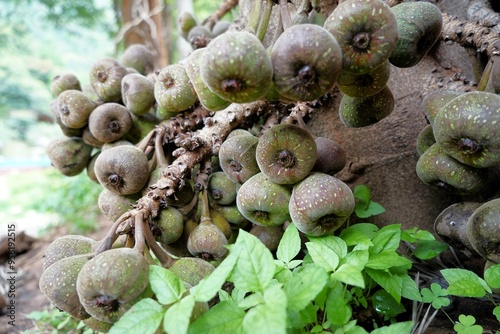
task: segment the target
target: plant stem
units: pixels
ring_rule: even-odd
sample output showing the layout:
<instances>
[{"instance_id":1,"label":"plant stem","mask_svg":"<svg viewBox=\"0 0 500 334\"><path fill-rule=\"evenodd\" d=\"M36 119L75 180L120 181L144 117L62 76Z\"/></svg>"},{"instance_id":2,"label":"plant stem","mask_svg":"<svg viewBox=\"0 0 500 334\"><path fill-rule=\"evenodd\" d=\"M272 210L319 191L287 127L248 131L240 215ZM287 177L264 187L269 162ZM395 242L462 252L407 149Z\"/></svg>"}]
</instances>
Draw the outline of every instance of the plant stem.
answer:
<instances>
[{"instance_id":1,"label":"plant stem","mask_svg":"<svg viewBox=\"0 0 500 334\"><path fill-rule=\"evenodd\" d=\"M249 30L254 34L257 30L259 23L261 15L262 0L254 0L254 5L250 14L249 20L246 27Z\"/></svg>"},{"instance_id":2,"label":"plant stem","mask_svg":"<svg viewBox=\"0 0 500 334\"><path fill-rule=\"evenodd\" d=\"M165 130L161 129L157 131L155 139L155 154L158 166L163 167L167 166L168 162L165 156L163 146L163 141L164 131Z\"/></svg>"},{"instance_id":3,"label":"plant stem","mask_svg":"<svg viewBox=\"0 0 500 334\"><path fill-rule=\"evenodd\" d=\"M135 230L134 234L135 244L134 249L138 250L142 254L144 255L145 250L146 246L144 235L145 226L144 214L141 212L139 212L135 215L134 220L134 224Z\"/></svg>"},{"instance_id":4,"label":"plant stem","mask_svg":"<svg viewBox=\"0 0 500 334\"><path fill-rule=\"evenodd\" d=\"M121 224L131 217L132 213L129 211L121 215L116 221L115 221L110 229L99 246L96 251L96 255L100 253L110 249L112 246L117 237L116 231Z\"/></svg>"},{"instance_id":5,"label":"plant stem","mask_svg":"<svg viewBox=\"0 0 500 334\"><path fill-rule=\"evenodd\" d=\"M484 91L486 88L492 72L493 64L492 60L490 59L487 63L483 71L483 73L477 87L478 92L479 91Z\"/></svg>"},{"instance_id":6,"label":"plant stem","mask_svg":"<svg viewBox=\"0 0 500 334\"><path fill-rule=\"evenodd\" d=\"M279 0L279 4L281 19L282 24L285 31L290 27L294 24L293 23L288 8L288 1L286 0Z\"/></svg>"},{"instance_id":7,"label":"plant stem","mask_svg":"<svg viewBox=\"0 0 500 334\"><path fill-rule=\"evenodd\" d=\"M261 42L264 40L268 27L273 6L273 1L271 0L265 0L265 4L264 11L262 18L259 23L256 34L258 38Z\"/></svg>"},{"instance_id":8,"label":"plant stem","mask_svg":"<svg viewBox=\"0 0 500 334\"><path fill-rule=\"evenodd\" d=\"M155 239L150 229L149 224L145 226L144 225L143 234L146 243L157 258L159 260L163 267L167 268L171 266L173 264L174 260L171 256L166 253L158 244Z\"/></svg>"}]
</instances>

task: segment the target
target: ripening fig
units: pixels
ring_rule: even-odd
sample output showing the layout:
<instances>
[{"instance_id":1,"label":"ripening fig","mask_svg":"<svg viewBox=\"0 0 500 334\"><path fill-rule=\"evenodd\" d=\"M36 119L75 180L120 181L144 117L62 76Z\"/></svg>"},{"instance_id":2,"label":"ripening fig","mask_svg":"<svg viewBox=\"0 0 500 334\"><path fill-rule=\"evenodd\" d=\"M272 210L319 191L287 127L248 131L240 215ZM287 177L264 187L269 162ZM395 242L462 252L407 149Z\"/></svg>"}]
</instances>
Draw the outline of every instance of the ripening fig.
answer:
<instances>
[{"instance_id":1,"label":"ripening fig","mask_svg":"<svg viewBox=\"0 0 500 334\"><path fill-rule=\"evenodd\" d=\"M277 39L272 49L271 58L273 66L273 84L280 95L289 100L296 101L311 101L319 98L331 90L337 81L342 65L342 56L339 45L331 33L320 26L312 24L301 24L292 26L284 31Z\"/></svg>"},{"instance_id":2,"label":"ripening fig","mask_svg":"<svg viewBox=\"0 0 500 334\"><path fill-rule=\"evenodd\" d=\"M259 139L249 133L248 134L236 135L233 136L229 135L221 145L219 151L219 162L221 168L230 180L241 184L247 181L251 177L261 171L260 170L256 160L256 149Z\"/></svg>"},{"instance_id":3,"label":"ripening fig","mask_svg":"<svg viewBox=\"0 0 500 334\"><path fill-rule=\"evenodd\" d=\"M74 176L80 174L87 166L91 156L92 146L88 145L80 137L65 137L52 140L46 147L46 152L53 166L64 175L69 176Z\"/></svg>"},{"instance_id":4,"label":"ripening fig","mask_svg":"<svg viewBox=\"0 0 500 334\"><path fill-rule=\"evenodd\" d=\"M225 100L238 103L252 102L263 98L266 94L272 80L273 71L271 61L263 45L255 35L246 31L229 31L213 39L206 48L205 54L200 64L201 74L204 82L211 90Z\"/></svg>"},{"instance_id":5,"label":"ripening fig","mask_svg":"<svg viewBox=\"0 0 500 334\"><path fill-rule=\"evenodd\" d=\"M485 189L488 183L488 171L484 169L475 168L462 163L447 154L439 144L435 143L422 154L419 158L416 165L416 171L417 175L424 183L441 190L452 193L465 194L473 194Z\"/></svg>"},{"instance_id":6,"label":"ripening fig","mask_svg":"<svg viewBox=\"0 0 500 334\"><path fill-rule=\"evenodd\" d=\"M102 100L108 102L118 102L121 98L121 81L124 76L128 74L128 70L122 63L115 59L111 58L103 58L98 60L91 66L90 73L90 83L97 96Z\"/></svg>"},{"instance_id":7,"label":"ripening fig","mask_svg":"<svg viewBox=\"0 0 500 334\"><path fill-rule=\"evenodd\" d=\"M178 240L181 236L183 232L184 226L184 216L180 211L173 207L166 207L160 211L158 218L153 222L153 226L152 231L154 236L156 240L164 244L170 244Z\"/></svg>"},{"instance_id":8,"label":"ripening fig","mask_svg":"<svg viewBox=\"0 0 500 334\"><path fill-rule=\"evenodd\" d=\"M487 201L475 210L468 220L466 234L472 246L477 252L480 255L489 261L500 264L500 198Z\"/></svg>"},{"instance_id":9,"label":"ripening fig","mask_svg":"<svg viewBox=\"0 0 500 334\"><path fill-rule=\"evenodd\" d=\"M140 197L136 194L126 195L121 195L113 191L104 188L99 195L97 204L100 209L109 220L113 222L117 220L121 215L130 210Z\"/></svg>"},{"instance_id":10,"label":"ripening fig","mask_svg":"<svg viewBox=\"0 0 500 334\"><path fill-rule=\"evenodd\" d=\"M390 75L390 65L389 61L385 61L380 66L369 72L362 74L354 74L347 71L341 71L338 80L337 85L340 91L349 96L354 97L359 97L364 98L375 94L384 89L388 82Z\"/></svg>"},{"instance_id":11,"label":"ripening fig","mask_svg":"<svg viewBox=\"0 0 500 334\"><path fill-rule=\"evenodd\" d=\"M235 183L227 176L225 172L221 171L215 172L209 175L207 188L208 192L208 196L211 204L226 205L234 203L236 199L236 194L239 187L239 183Z\"/></svg>"},{"instance_id":12,"label":"ripening fig","mask_svg":"<svg viewBox=\"0 0 500 334\"><path fill-rule=\"evenodd\" d=\"M86 126L88 122L89 116L96 107L97 105L87 97L84 93L79 90L66 90L60 93L57 99L57 105L62 123L69 128L82 128Z\"/></svg>"},{"instance_id":13,"label":"ripening fig","mask_svg":"<svg viewBox=\"0 0 500 334\"><path fill-rule=\"evenodd\" d=\"M201 258L195 257L182 257L175 260L173 264L168 268L172 272L183 281L193 286L197 285L201 280L212 273L215 269L214 265L207 261Z\"/></svg>"},{"instance_id":14,"label":"ripening fig","mask_svg":"<svg viewBox=\"0 0 500 334\"><path fill-rule=\"evenodd\" d=\"M258 173L242 184L238 191L236 201L238 209L242 215L256 225L269 226L277 226L281 225L286 221L290 221L290 216L288 210L288 204L290 200L291 192L290 186L278 184L271 181L264 173Z\"/></svg>"},{"instance_id":15,"label":"ripening fig","mask_svg":"<svg viewBox=\"0 0 500 334\"><path fill-rule=\"evenodd\" d=\"M443 149L448 154L463 163L478 168L482 168L494 166L500 164L500 131L498 131L498 124L500 121L500 96L486 92L476 91L464 93L453 99L440 109L435 118L433 128L436 141Z\"/></svg>"},{"instance_id":16,"label":"ripening fig","mask_svg":"<svg viewBox=\"0 0 500 334\"><path fill-rule=\"evenodd\" d=\"M416 142L416 150L418 155L420 156L431 146L436 142L435 139L432 127L430 124L427 124L420 132L417 137Z\"/></svg>"},{"instance_id":17,"label":"ripening fig","mask_svg":"<svg viewBox=\"0 0 500 334\"><path fill-rule=\"evenodd\" d=\"M141 75L146 75L154 71L155 66L154 63L155 61L153 52L144 45L142 44L130 44L125 50L121 57L121 62L125 67L132 68L138 71Z\"/></svg>"},{"instance_id":18,"label":"ripening fig","mask_svg":"<svg viewBox=\"0 0 500 334\"><path fill-rule=\"evenodd\" d=\"M227 245L227 239L223 232L209 219L205 219L202 217L200 222L196 228L190 233L187 243L188 250L194 257L200 257L205 260L222 260L226 255L228 250L225 246Z\"/></svg>"},{"instance_id":19,"label":"ripening fig","mask_svg":"<svg viewBox=\"0 0 500 334\"><path fill-rule=\"evenodd\" d=\"M91 133L97 140L103 143L107 143L116 141L124 137L132 127L132 121L130 113L127 108L120 104L113 102L107 102L95 108L89 117L89 122L88 126Z\"/></svg>"},{"instance_id":20,"label":"ripening fig","mask_svg":"<svg viewBox=\"0 0 500 334\"><path fill-rule=\"evenodd\" d=\"M399 36L394 49L389 58L390 63L400 68L415 67L428 52L438 39L441 33L442 23L442 14L438 7L429 2L421 1L417 2L409 2L401 3L391 8L396 18Z\"/></svg>"},{"instance_id":21,"label":"ripening fig","mask_svg":"<svg viewBox=\"0 0 500 334\"><path fill-rule=\"evenodd\" d=\"M193 14L187 11L182 11L178 16L177 20L177 24L180 31L182 37L186 39L191 29L198 25L198 24L197 20Z\"/></svg>"},{"instance_id":22,"label":"ripening fig","mask_svg":"<svg viewBox=\"0 0 500 334\"><path fill-rule=\"evenodd\" d=\"M131 73L124 76L121 83L122 87L121 89L122 93L122 100L126 108L135 115L139 116L145 114L152 108L155 103L154 88L154 84L144 76L140 74Z\"/></svg>"},{"instance_id":23,"label":"ripening fig","mask_svg":"<svg viewBox=\"0 0 500 334\"><path fill-rule=\"evenodd\" d=\"M337 173L341 171L345 166L347 161L346 154L345 150L334 140L330 138L324 137L316 137L315 141L317 149L317 158L312 170L332 175Z\"/></svg>"},{"instance_id":24,"label":"ripening fig","mask_svg":"<svg viewBox=\"0 0 500 334\"><path fill-rule=\"evenodd\" d=\"M85 128L81 128L75 129L67 127L62 121L60 112L58 108L58 103L57 98L53 100L52 100L49 105L50 112L51 112L55 120L62 132L66 137L82 137L83 132Z\"/></svg>"},{"instance_id":25,"label":"ripening fig","mask_svg":"<svg viewBox=\"0 0 500 334\"><path fill-rule=\"evenodd\" d=\"M81 91L82 89L80 81L76 75L72 73L63 73L65 74L56 75L52 80L50 86L50 90L53 96L56 97L62 92L68 90L77 90Z\"/></svg>"},{"instance_id":26,"label":"ripening fig","mask_svg":"<svg viewBox=\"0 0 500 334\"><path fill-rule=\"evenodd\" d=\"M259 139L256 150L257 163L262 173L266 175L270 181L280 184L293 184L305 178L311 171L315 164L317 156L317 150L316 143L313 136L306 130L298 126L289 124L278 124L265 131Z\"/></svg>"},{"instance_id":27,"label":"ripening fig","mask_svg":"<svg viewBox=\"0 0 500 334\"><path fill-rule=\"evenodd\" d=\"M43 256L43 271L44 271L53 264L65 258L77 255L87 254L92 252L97 243L96 241L90 238L84 236L78 235L66 235L57 238L49 244Z\"/></svg>"},{"instance_id":28,"label":"ripening fig","mask_svg":"<svg viewBox=\"0 0 500 334\"><path fill-rule=\"evenodd\" d=\"M441 108L454 98L462 94L463 92L452 90L447 89L445 90L441 90L433 91L425 95L422 100L421 106L427 119L430 124L433 125L434 119Z\"/></svg>"},{"instance_id":29,"label":"ripening fig","mask_svg":"<svg viewBox=\"0 0 500 334\"><path fill-rule=\"evenodd\" d=\"M289 205L289 210L292 221L299 231L310 236L319 236L330 235L347 221L354 210L355 204L354 196L350 188L342 181L328 174L317 172L313 172L303 180L294 185Z\"/></svg>"},{"instance_id":30,"label":"ripening fig","mask_svg":"<svg viewBox=\"0 0 500 334\"><path fill-rule=\"evenodd\" d=\"M152 295L149 288L149 266L144 257L138 250L129 248L115 248L100 253L83 265L76 281L76 289L78 293L80 301L87 312L93 317L101 321L112 323L116 322L127 310L139 300Z\"/></svg>"},{"instance_id":31,"label":"ripening fig","mask_svg":"<svg viewBox=\"0 0 500 334\"><path fill-rule=\"evenodd\" d=\"M141 150L134 146L123 145L113 147L101 152L97 159L94 167L96 175L101 185L107 189L121 195L129 195L139 193L146 184L149 176L147 172L149 167L146 154Z\"/></svg>"},{"instance_id":32,"label":"ripening fig","mask_svg":"<svg viewBox=\"0 0 500 334\"><path fill-rule=\"evenodd\" d=\"M278 226L265 226L255 225L250 229L249 233L255 236L271 251L276 251L283 235L284 230L282 225Z\"/></svg>"},{"instance_id":33,"label":"ripening fig","mask_svg":"<svg viewBox=\"0 0 500 334\"><path fill-rule=\"evenodd\" d=\"M388 59L395 47L398 37L398 30L396 18L391 9L383 0L348 0L340 3L331 13L327 18L324 24L324 28L330 32L336 39L341 49L343 58L342 69L355 74L363 74L372 71L381 65Z\"/></svg>"},{"instance_id":34,"label":"ripening fig","mask_svg":"<svg viewBox=\"0 0 500 334\"><path fill-rule=\"evenodd\" d=\"M172 64L163 68L160 72L154 86L154 95L157 102L163 109L165 111L175 113L186 110L187 109L194 105L197 100L196 93L183 65L179 64Z\"/></svg>"}]
</instances>

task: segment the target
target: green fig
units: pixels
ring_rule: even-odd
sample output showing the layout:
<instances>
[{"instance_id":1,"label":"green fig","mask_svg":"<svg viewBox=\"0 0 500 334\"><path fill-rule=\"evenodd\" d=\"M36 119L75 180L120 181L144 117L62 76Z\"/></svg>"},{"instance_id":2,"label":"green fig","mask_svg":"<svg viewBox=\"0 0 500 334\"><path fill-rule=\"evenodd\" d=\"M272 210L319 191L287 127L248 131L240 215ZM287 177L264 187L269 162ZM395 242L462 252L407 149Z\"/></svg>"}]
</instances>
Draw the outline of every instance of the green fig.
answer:
<instances>
[{"instance_id":1,"label":"green fig","mask_svg":"<svg viewBox=\"0 0 500 334\"><path fill-rule=\"evenodd\" d=\"M443 23L442 14L439 8L433 4L428 2L420 1L418 2L407 2L401 3L391 8L396 18L399 36L394 49L389 59L392 64L398 67L405 68L414 66L420 62L439 38Z\"/></svg>"},{"instance_id":2,"label":"green fig","mask_svg":"<svg viewBox=\"0 0 500 334\"><path fill-rule=\"evenodd\" d=\"M354 74L347 71L341 71L338 80L337 85L340 91L349 96L365 98L379 92L386 87L390 76L390 65L389 61L385 61L380 66L369 72L362 74Z\"/></svg>"},{"instance_id":3,"label":"green fig","mask_svg":"<svg viewBox=\"0 0 500 334\"><path fill-rule=\"evenodd\" d=\"M209 44L213 37L211 32L207 27L199 25L192 28L189 32L187 38L187 40L190 44L194 50L201 49L199 48L204 48Z\"/></svg>"},{"instance_id":4,"label":"green fig","mask_svg":"<svg viewBox=\"0 0 500 334\"><path fill-rule=\"evenodd\" d=\"M257 37L251 33L246 31L229 31L218 36L211 41L206 48L205 54L200 64L201 74L204 82L211 90L225 100L238 103L252 102L263 98L266 94L272 80L273 71L271 61L264 47Z\"/></svg>"},{"instance_id":5,"label":"green fig","mask_svg":"<svg viewBox=\"0 0 500 334\"><path fill-rule=\"evenodd\" d=\"M49 107L50 111L59 127L64 135L67 137L82 137L83 132L85 128L79 128L75 129L67 127L62 121L60 112L58 108L58 99L56 98L50 102Z\"/></svg>"},{"instance_id":6,"label":"green fig","mask_svg":"<svg viewBox=\"0 0 500 334\"><path fill-rule=\"evenodd\" d=\"M363 74L372 71L384 63L389 57L393 51L398 38L398 30L396 18L391 9L383 0L348 0L340 3L331 13L327 18L324 24L324 28L330 32L336 39L341 49L343 58L342 69L355 74Z\"/></svg>"},{"instance_id":7,"label":"green fig","mask_svg":"<svg viewBox=\"0 0 500 334\"><path fill-rule=\"evenodd\" d=\"M56 97L62 92L68 90L77 90L81 91L82 89L80 81L76 75L72 73L63 73L65 74L56 75L52 80L50 86L50 90L53 96Z\"/></svg>"},{"instance_id":8,"label":"green fig","mask_svg":"<svg viewBox=\"0 0 500 334\"><path fill-rule=\"evenodd\" d=\"M221 168L230 180L241 184L245 182L252 176L260 172L260 170L256 160L256 149L259 139L251 134L244 134L242 135L228 136L225 141L221 144L218 155Z\"/></svg>"},{"instance_id":9,"label":"green fig","mask_svg":"<svg viewBox=\"0 0 500 334\"><path fill-rule=\"evenodd\" d=\"M178 277L183 281L193 286L197 285L201 280L212 273L216 268L209 262L201 258L193 257L183 257L176 260L168 269L174 273Z\"/></svg>"},{"instance_id":10,"label":"green fig","mask_svg":"<svg viewBox=\"0 0 500 334\"><path fill-rule=\"evenodd\" d=\"M91 146L86 144L80 137L66 137L52 140L46 147L46 152L53 166L64 175L69 176L74 176L80 174L87 166L91 156L92 148Z\"/></svg>"},{"instance_id":11,"label":"green fig","mask_svg":"<svg viewBox=\"0 0 500 334\"><path fill-rule=\"evenodd\" d=\"M154 71L155 67L155 61L153 52L146 47L145 45L141 44L130 44L125 50L121 57L121 63L126 67L132 68L142 75L146 75Z\"/></svg>"},{"instance_id":12,"label":"green fig","mask_svg":"<svg viewBox=\"0 0 500 334\"><path fill-rule=\"evenodd\" d=\"M486 202L475 210L468 220L466 233L469 241L478 254L490 261L494 263L500 263L500 197Z\"/></svg>"},{"instance_id":13,"label":"green fig","mask_svg":"<svg viewBox=\"0 0 500 334\"><path fill-rule=\"evenodd\" d=\"M132 113L139 116L145 114L152 108L155 103L154 88L154 84L144 76L140 74L131 73L124 76L121 83L122 85L121 92L122 90L122 100L126 108Z\"/></svg>"},{"instance_id":14,"label":"green fig","mask_svg":"<svg viewBox=\"0 0 500 334\"><path fill-rule=\"evenodd\" d=\"M164 244L170 244L178 240L181 236L183 232L184 226L184 216L180 211L173 207L166 207L160 211L158 218L153 222L153 233L156 240Z\"/></svg>"},{"instance_id":15,"label":"green fig","mask_svg":"<svg viewBox=\"0 0 500 334\"><path fill-rule=\"evenodd\" d=\"M173 113L183 111L193 106L197 100L196 93L183 65L179 64L172 64L163 68L160 72L154 86L154 93L157 103L162 107L164 111L173 112Z\"/></svg>"},{"instance_id":16,"label":"green fig","mask_svg":"<svg viewBox=\"0 0 500 334\"><path fill-rule=\"evenodd\" d=\"M91 133L98 141L105 143L117 141L125 136L132 127L132 121L130 113L128 109L122 105L114 102L108 102L96 107L89 116L88 126Z\"/></svg>"},{"instance_id":17,"label":"green fig","mask_svg":"<svg viewBox=\"0 0 500 334\"><path fill-rule=\"evenodd\" d=\"M318 236L331 235L346 222L354 211L355 203L355 198L350 188L342 181L328 174L318 172L314 172L294 186L289 204L289 210L292 221L299 231L310 236Z\"/></svg>"},{"instance_id":18,"label":"green fig","mask_svg":"<svg viewBox=\"0 0 500 334\"><path fill-rule=\"evenodd\" d=\"M436 141L448 154L463 163L478 168L482 168L494 166L500 163L500 133L498 125L500 121L500 96L486 92L477 91L464 93L453 99L440 109L434 120L434 124L433 128Z\"/></svg>"},{"instance_id":19,"label":"green fig","mask_svg":"<svg viewBox=\"0 0 500 334\"><path fill-rule=\"evenodd\" d=\"M250 229L249 233L255 236L271 251L276 251L283 235L284 231L282 226L265 226L255 225Z\"/></svg>"},{"instance_id":20,"label":"green fig","mask_svg":"<svg viewBox=\"0 0 500 334\"><path fill-rule=\"evenodd\" d=\"M122 215L126 212L130 210L139 198L139 194L123 195L119 194L113 191L104 188L99 195L98 200L98 206L104 214L110 221L114 222Z\"/></svg>"},{"instance_id":21,"label":"green fig","mask_svg":"<svg viewBox=\"0 0 500 334\"><path fill-rule=\"evenodd\" d=\"M420 156L431 146L436 142L435 139L432 127L429 123L421 130L417 137L416 142L416 150L418 155Z\"/></svg>"},{"instance_id":22,"label":"green fig","mask_svg":"<svg viewBox=\"0 0 500 334\"><path fill-rule=\"evenodd\" d=\"M198 25L197 19L195 17L192 13L186 11L182 11L178 16L177 21L178 27L181 33L181 36L186 39L191 29Z\"/></svg>"},{"instance_id":23,"label":"green fig","mask_svg":"<svg viewBox=\"0 0 500 334\"><path fill-rule=\"evenodd\" d=\"M462 94L463 92L452 90L447 89L445 90L441 90L433 91L425 95L422 100L421 106L427 119L430 125L433 125L436 116L440 109L450 101L456 97Z\"/></svg>"},{"instance_id":24,"label":"green fig","mask_svg":"<svg viewBox=\"0 0 500 334\"><path fill-rule=\"evenodd\" d=\"M236 199L236 195L239 184L234 182L227 176L225 172L221 171L209 174L208 183L207 187L210 203L221 205L228 205L234 203Z\"/></svg>"},{"instance_id":25,"label":"green fig","mask_svg":"<svg viewBox=\"0 0 500 334\"><path fill-rule=\"evenodd\" d=\"M44 271L53 264L65 258L71 257L77 255L87 254L92 252L97 243L96 241L90 238L84 236L78 235L66 235L57 238L49 244L43 256L43 271Z\"/></svg>"},{"instance_id":26,"label":"green fig","mask_svg":"<svg viewBox=\"0 0 500 334\"><path fill-rule=\"evenodd\" d=\"M261 172L267 176L270 181L280 184L293 184L305 178L311 171L315 164L317 156L317 149L315 139L308 131L298 126L289 124L278 124L265 131L259 139L256 150L257 163Z\"/></svg>"},{"instance_id":27,"label":"green fig","mask_svg":"<svg viewBox=\"0 0 500 334\"><path fill-rule=\"evenodd\" d=\"M447 192L459 194L473 194L485 189L489 179L487 170L475 168L464 164L455 159L447 154L443 148L436 142L422 154L419 158L416 165L416 171L417 175L424 183Z\"/></svg>"},{"instance_id":28,"label":"green fig","mask_svg":"<svg viewBox=\"0 0 500 334\"><path fill-rule=\"evenodd\" d=\"M331 90L337 81L342 65L342 56L339 45L333 36L321 26L310 24L292 25L280 35L273 46L271 57L273 68L273 84L279 94L287 99L295 101L311 101L319 98Z\"/></svg>"},{"instance_id":29,"label":"green fig","mask_svg":"<svg viewBox=\"0 0 500 334\"><path fill-rule=\"evenodd\" d=\"M202 258L205 260L209 260L213 259L218 260L223 259L227 254L227 239L222 231L209 219L203 219L203 216L199 224L190 234L187 243L187 247L189 251L193 256Z\"/></svg>"},{"instance_id":30,"label":"green fig","mask_svg":"<svg viewBox=\"0 0 500 334\"><path fill-rule=\"evenodd\" d=\"M121 98L121 81L124 76L128 74L128 70L122 63L115 59L111 58L103 58L98 60L91 66L90 73L90 83L97 96L102 100L108 102L118 102Z\"/></svg>"},{"instance_id":31,"label":"green fig","mask_svg":"<svg viewBox=\"0 0 500 334\"><path fill-rule=\"evenodd\" d=\"M84 93L79 90L66 90L60 93L57 99L57 103L62 123L69 128L82 128L87 125L91 112L97 107L96 103L89 99Z\"/></svg>"}]
</instances>

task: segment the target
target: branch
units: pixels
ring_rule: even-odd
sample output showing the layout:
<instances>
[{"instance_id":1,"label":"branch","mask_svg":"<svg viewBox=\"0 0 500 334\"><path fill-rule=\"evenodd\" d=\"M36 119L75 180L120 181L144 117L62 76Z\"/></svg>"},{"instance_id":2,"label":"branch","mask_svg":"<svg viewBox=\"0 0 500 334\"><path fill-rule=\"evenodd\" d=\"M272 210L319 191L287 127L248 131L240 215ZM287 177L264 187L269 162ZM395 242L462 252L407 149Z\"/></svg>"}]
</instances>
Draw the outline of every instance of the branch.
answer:
<instances>
[{"instance_id":1,"label":"branch","mask_svg":"<svg viewBox=\"0 0 500 334\"><path fill-rule=\"evenodd\" d=\"M443 13L443 27L441 33L441 38L446 42L456 42L463 46L475 48L478 53L481 53L485 52L488 57L500 55L500 35L491 30L476 23L462 21L456 17L452 17L446 13Z\"/></svg>"},{"instance_id":2,"label":"branch","mask_svg":"<svg viewBox=\"0 0 500 334\"><path fill-rule=\"evenodd\" d=\"M227 13L233 8L238 5L238 0L225 0L214 13L207 18L202 22L202 25L206 26L207 28L211 29L217 21L218 21Z\"/></svg>"}]
</instances>

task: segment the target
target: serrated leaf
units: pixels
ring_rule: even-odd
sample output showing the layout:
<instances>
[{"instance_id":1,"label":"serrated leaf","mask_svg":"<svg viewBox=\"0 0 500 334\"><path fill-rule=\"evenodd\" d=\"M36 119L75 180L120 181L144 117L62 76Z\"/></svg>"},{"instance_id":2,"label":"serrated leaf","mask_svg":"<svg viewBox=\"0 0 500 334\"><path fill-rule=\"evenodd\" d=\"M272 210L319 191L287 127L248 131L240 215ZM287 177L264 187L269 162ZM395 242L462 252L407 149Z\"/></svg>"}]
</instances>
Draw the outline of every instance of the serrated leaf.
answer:
<instances>
[{"instance_id":1,"label":"serrated leaf","mask_svg":"<svg viewBox=\"0 0 500 334\"><path fill-rule=\"evenodd\" d=\"M369 268L376 269L387 269L393 267L399 266L403 266L409 268L411 267L412 263L410 260L401 256L394 251L383 251L379 253L373 253L369 255L369 259L365 266Z\"/></svg>"},{"instance_id":2,"label":"serrated leaf","mask_svg":"<svg viewBox=\"0 0 500 334\"><path fill-rule=\"evenodd\" d=\"M195 286L190 289L190 294L193 295L196 301L207 302L214 297L221 288L228 278L236 263L238 257L234 253L230 253L219 265L211 274L204 278Z\"/></svg>"},{"instance_id":3,"label":"serrated leaf","mask_svg":"<svg viewBox=\"0 0 500 334\"><path fill-rule=\"evenodd\" d=\"M149 271L150 281L151 287L157 298L160 303L164 305L168 305L176 302L181 299L186 289L185 285L180 278L179 278L171 271L160 266L154 265L149 266Z\"/></svg>"},{"instance_id":4,"label":"serrated leaf","mask_svg":"<svg viewBox=\"0 0 500 334\"><path fill-rule=\"evenodd\" d=\"M372 240L373 246L370 250L371 253L379 253L383 251L396 251L400 244L401 226L400 224L393 224L382 227L380 230L378 230L376 234Z\"/></svg>"},{"instance_id":5,"label":"serrated leaf","mask_svg":"<svg viewBox=\"0 0 500 334\"><path fill-rule=\"evenodd\" d=\"M342 326L348 323L352 316L352 310L345 296L345 288L342 284L338 282L334 282L331 287L326 300L325 310L328 321L334 325L338 326Z\"/></svg>"},{"instance_id":6,"label":"serrated leaf","mask_svg":"<svg viewBox=\"0 0 500 334\"><path fill-rule=\"evenodd\" d=\"M240 230L236 241L232 248L239 255L232 273L230 279L237 287L251 292L262 291L268 286L274 276L275 266L272 254L269 250L258 238L243 230Z\"/></svg>"},{"instance_id":7,"label":"serrated leaf","mask_svg":"<svg viewBox=\"0 0 500 334\"><path fill-rule=\"evenodd\" d=\"M457 296L466 297L483 297L487 291L491 293L491 290L485 281L473 272L465 269L457 268L452 268L446 269L439 270L445 279L449 284L447 288L448 294Z\"/></svg>"},{"instance_id":8,"label":"serrated leaf","mask_svg":"<svg viewBox=\"0 0 500 334\"><path fill-rule=\"evenodd\" d=\"M365 289L365 282L362 273L359 268L346 263L340 266L331 276L331 278L335 279L349 285L357 286Z\"/></svg>"},{"instance_id":9,"label":"serrated leaf","mask_svg":"<svg viewBox=\"0 0 500 334\"><path fill-rule=\"evenodd\" d=\"M500 264L496 264L491 266L484 272L484 278L488 285L492 288L496 289L500 288Z\"/></svg>"},{"instance_id":10,"label":"serrated leaf","mask_svg":"<svg viewBox=\"0 0 500 334\"><path fill-rule=\"evenodd\" d=\"M331 248L319 243L307 242L306 244L309 254L313 260L315 264L323 268L327 272L333 272L337 267L339 263L339 256Z\"/></svg>"},{"instance_id":11,"label":"serrated leaf","mask_svg":"<svg viewBox=\"0 0 500 334\"><path fill-rule=\"evenodd\" d=\"M293 311L298 311L302 309L316 297L326 284L328 280L328 275L322 268L314 265L307 265L294 272L292 278L284 284L284 288L288 301L288 309Z\"/></svg>"},{"instance_id":12,"label":"serrated leaf","mask_svg":"<svg viewBox=\"0 0 500 334\"><path fill-rule=\"evenodd\" d=\"M166 312L163 323L163 330L168 334L187 334L191 316L195 303L194 296L188 295L182 299L178 302L169 307Z\"/></svg>"},{"instance_id":13,"label":"serrated leaf","mask_svg":"<svg viewBox=\"0 0 500 334\"><path fill-rule=\"evenodd\" d=\"M340 238L336 236L325 236L323 237L308 237L311 243L320 244L325 246L329 248L335 252L338 256L340 260L341 259L346 256L348 252L347 243L346 245L345 241Z\"/></svg>"},{"instance_id":14,"label":"serrated leaf","mask_svg":"<svg viewBox=\"0 0 500 334\"><path fill-rule=\"evenodd\" d=\"M245 316L245 311L239 308L236 303L228 301L221 301L211 308L199 318L190 325L188 334L197 334L201 333L208 334L217 334L224 333L241 334L245 333L242 326L243 320Z\"/></svg>"},{"instance_id":15,"label":"serrated leaf","mask_svg":"<svg viewBox=\"0 0 500 334\"><path fill-rule=\"evenodd\" d=\"M339 235L341 239L343 239L347 246L351 246L361 244L372 244L371 240L375 235L375 231L379 228L373 224L361 223L356 224L343 229Z\"/></svg>"},{"instance_id":16,"label":"serrated leaf","mask_svg":"<svg viewBox=\"0 0 500 334\"><path fill-rule=\"evenodd\" d=\"M150 298L145 298L135 304L115 323L108 333L115 334L154 334L159 327L162 319L165 313L165 311L161 305L156 301Z\"/></svg>"},{"instance_id":17,"label":"serrated leaf","mask_svg":"<svg viewBox=\"0 0 500 334\"><path fill-rule=\"evenodd\" d=\"M297 256L300 251L301 247L301 242L298 230L297 229L294 224L289 224L282 236L276 252L277 259L281 260L287 264L291 261Z\"/></svg>"},{"instance_id":18,"label":"serrated leaf","mask_svg":"<svg viewBox=\"0 0 500 334\"><path fill-rule=\"evenodd\" d=\"M259 304L248 310L243 320L243 328L249 333L258 333L281 334L286 333L286 312L287 298L281 284L277 284L271 286L263 292L263 297L264 303Z\"/></svg>"},{"instance_id":19,"label":"serrated leaf","mask_svg":"<svg viewBox=\"0 0 500 334\"><path fill-rule=\"evenodd\" d=\"M413 323L412 321L408 321L406 322L402 322L391 324L391 325L378 328L372 331L371 334L410 334L412 331L413 327Z\"/></svg>"}]
</instances>

